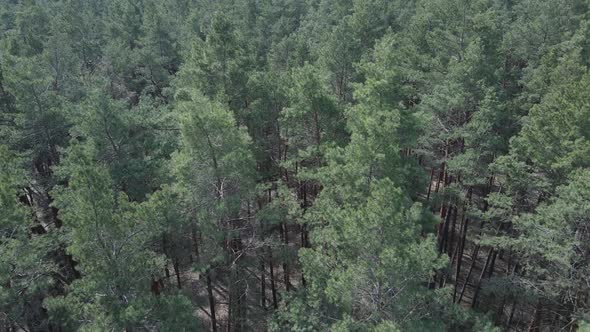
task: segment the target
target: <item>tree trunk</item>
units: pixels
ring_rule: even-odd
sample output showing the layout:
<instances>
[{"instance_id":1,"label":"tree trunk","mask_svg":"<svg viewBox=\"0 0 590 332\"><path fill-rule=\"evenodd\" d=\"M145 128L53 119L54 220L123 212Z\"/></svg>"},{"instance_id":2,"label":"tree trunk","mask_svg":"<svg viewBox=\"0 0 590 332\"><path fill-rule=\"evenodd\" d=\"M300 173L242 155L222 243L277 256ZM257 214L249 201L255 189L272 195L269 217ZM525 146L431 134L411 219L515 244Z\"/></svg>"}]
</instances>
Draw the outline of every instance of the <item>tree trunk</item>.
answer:
<instances>
[{"instance_id":1,"label":"tree trunk","mask_svg":"<svg viewBox=\"0 0 590 332\"><path fill-rule=\"evenodd\" d=\"M270 274L271 290L272 294L273 306L275 310L278 309L278 306L276 288L274 274L274 267L272 255L272 250L273 249L269 248L269 260Z\"/></svg>"},{"instance_id":2,"label":"tree trunk","mask_svg":"<svg viewBox=\"0 0 590 332\"><path fill-rule=\"evenodd\" d=\"M215 301L213 293L212 283L210 275L210 270L207 270L206 275L207 289L210 308L211 324L212 330L213 332L217 332L217 325L215 309Z\"/></svg>"},{"instance_id":3,"label":"tree trunk","mask_svg":"<svg viewBox=\"0 0 590 332\"><path fill-rule=\"evenodd\" d=\"M449 257L451 256L450 253L452 253L455 239L456 226L457 214L457 207L455 206L451 212L453 215L452 219L450 237L448 241L447 242L447 253L449 253Z\"/></svg>"},{"instance_id":4,"label":"tree trunk","mask_svg":"<svg viewBox=\"0 0 590 332\"><path fill-rule=\"evenodd\" d=\"M469 219L464 219L462 230L461 238L461 242L457 249L458 253L457 254L457 262L456 269L455 282L453 296L453 303L457 303L456 298L458 287L459 279L462 263L464 250L466 242L466 236L468 227Z\"/></svg>"},{"instance_id":5,"label":"tree trunk","mask_svg":"<svg viewBox=\"0 0 590 332\"><path fill-rule=\"evenodd\" d=\"M233 261L230 268L229 296L228 315L227 331L240 331L240 323L242 319L242 297L243 293L242 284L239 279L242 272L239 262L243 248L241 238L238 237L231 240L230 248L233 255Z\"/></svg>"},{"instance_id":6,"label":"tree trunk","mask_svg":"<svg viewBox=\"0 0 590 332\"><path fill-rule=\"evenodd\" d=\"M449 229L453 208L449 207L447 212L446 213L445 221L444 222L442 232L440 232L439 246L438 251L439 249L439 254L442 254L446 247L445 245L448 241Z\"/></svg>"},{"instance_id":7,"label":"tree trunk","mask_svg":"<svg viewBox=\"0 0 590 332\"><path fill-rule=\"evenodd\" d=\"M170 276L170 272L168 266L168 264L165 264L165 274L168 281L169 283Z\"/></svg>"},{"instance_id":8,"label":"tree trunk","mask_svg":"<svg viewBox=\"0 0 590 332\"><path fill-rule=\"evenodd\" d=\"M432 167L431 172L430 180L427 194L426 201L429 201L430 199L431 194L432 190L432 184L434 177L435 173L435 169L436 168Z\"/></svg>"},{"instance_id":9,"label":"tree trunk","mask_svg":"<svg viewBox=\"0 0 590 332\"><path fill-rule=\"evenodd\" d=\"M435 193L438 193L441 188L441 183L443 180L445 172L445 163L443 162L440 169L437 181L435 188Z\"/></svg>"},{"instance_id":10,"label":"tree trunk","mask_svg":"<svg viewBox=\"0 0 590 332\"><path fill-rule=\"evenodd\" d=\"M509 328L512 322L512 318L513 319L517 304L516 299L513 303L510 313L510 314L506 322L506 326Z\"/></svg>"},{"instance_id":11,"label":"tree trunk","mask_svg":"<svg viewBox=\"0 0 590 332\"><path fill-rule=\"evenodd\" d=\"M182 288L181 281L179 265L179 261L178 259L174 259L173 263L173 267L176 275L177 283L177 288L180 289Z\"/></svg>"},{"instance_id":12,"label":"tree trunk","mask_svg":"<svg viewBox=\"0 0 590 332\"><path fill-rule=\"evenodd\" d=\"M460 303L464 294L465 291L468 285L469 280L474 268L477 261L478 256L480 247L479 245L476 245L473 252L472 257L470 268L469 268L467 276L465 278L457 303Z\"/></svg>"},{"instance_id":13,"label":"tree trunk","mask_svg":"<svg viewBox=\"0 0 590 332\"><path fill-rule=\"evenodd\" d=\"M494 319L494 323L495 325L499 325L501 324L501 320L504 314L504 310L506 302L506 296L504 295L500 304L497 311L495 312Z\"/></svg>"},{"instance_id":14,"label":"tree trunk","mask_svg":"<svg viewBox=\"0 0 590 332\"><path fill-rule=\"evenodd\" d=\"M288 265L286 259L283 263L284 279L286 290L288 293L290 290L290 281L289 270ZM288 229L286 223L282 223L283 233L283 238L286 250L288 250L289 246L288 233Z\"/></svg>"},{"instance_id":15,"label":"tree trunk","mask_svg":"<svg viewBox=\"0 0 590 332\"><path fill-rule=\"evenodd\" d=\"M261 297L260 302L262 310L266 310L266 286L265 273L265 269L264 258L261 258L260 266L261 280L260 286L261 288Z\"/></svg>"},{"instance_id":16,"label":"tree trunk","mask_svg":"<svg viewBox=\"0 0 590 332\"><path fill-rule=\"evenodd\" d=\"M231 268L230 284L229 287L228 302L227 309L228 307L227 317L227 321L226 332L231 332L232 322L234 318L233 315L233 308L234 304L233 297L234 299L233 292L235 291L232 282L234 279L233 272L234 274L233 268Z\"/></svg>"},{"instance_id":17,"label":"tree trunk","mask_svg":"<svg viewBox=\"0 0 590 332\"><path fill-rule=\"evenodd\" d=\"M488 274L488 278L491 278L493 274L495 266L496 259L498 254L498 250L494 251L490 265L489 273Z\"/></svg>"},{"instance_id":18,"label":"tree trunk","mask_svg":"<svg viewBox=\"0 0 590 332\"><path fill-rule=\"evenodd\" d=\"M162 250L165 256L168 257L167 248L167 242L166 235L164 232L162 235ZM170 272L168 268L168 263L165 263L165 274L168 281L169 281L170 277Z\"/></svg>"},{"instance_id":19,"label":"tree trunk","mask_svg":"<svg viewBox=\"0 0 590 332\"><path fill-rule=\"evenodd\" d=\"M493 248L490 248L487 256L486 261L481 271L480 275L476 284L474 293L471 305L472 308L475 308L477 301L477 299L481 285L481 282L487 270L492 257L495 251Z\"/></svg>"},{"instance_id":20,"label":"tree trunk","mask_svg":"<svg viewBox=\"0 0 590 332\"><path fill-rule=\"evenodd\" d=\"M194 250L197 262L198 261L200 260L199 243L197 237L197 233L195 229L193 227L192 232L192 237L194 246Z\"/></svg>"},{"instance_id":21,"label":"tree trunk","mask_svg":"<svg viewBox=\"0 0 590 332\"><path fill-rule=\"evenodd\" d=\"M535 307L535 309L533 317L528 327L528 331L531 332L538 332L540 329L540 321L541 317L540 313L541 309L541 304L540 299L539 301Z\"/></svg>"}]
</instances>

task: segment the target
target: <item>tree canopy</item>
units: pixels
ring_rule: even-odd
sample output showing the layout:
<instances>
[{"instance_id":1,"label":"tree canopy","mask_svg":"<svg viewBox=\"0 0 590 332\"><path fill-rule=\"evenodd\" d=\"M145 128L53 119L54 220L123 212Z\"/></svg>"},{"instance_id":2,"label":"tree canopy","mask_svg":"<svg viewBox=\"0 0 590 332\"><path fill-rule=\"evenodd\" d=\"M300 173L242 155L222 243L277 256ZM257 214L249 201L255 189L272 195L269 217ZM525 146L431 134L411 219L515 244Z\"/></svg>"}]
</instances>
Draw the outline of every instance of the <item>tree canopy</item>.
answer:
<instances>
[{"instance_id":1,"label":"tree canopy","mask_svg":"<svg viewBox=\"0 0 590 332\"><path fill-rule=\"evenodd\" d=\"M589 271L590 155L590 3L585 0L217 0L0 0L0 331L530 331L585 331L590 325Z\"/></svg>"}]
</instances>

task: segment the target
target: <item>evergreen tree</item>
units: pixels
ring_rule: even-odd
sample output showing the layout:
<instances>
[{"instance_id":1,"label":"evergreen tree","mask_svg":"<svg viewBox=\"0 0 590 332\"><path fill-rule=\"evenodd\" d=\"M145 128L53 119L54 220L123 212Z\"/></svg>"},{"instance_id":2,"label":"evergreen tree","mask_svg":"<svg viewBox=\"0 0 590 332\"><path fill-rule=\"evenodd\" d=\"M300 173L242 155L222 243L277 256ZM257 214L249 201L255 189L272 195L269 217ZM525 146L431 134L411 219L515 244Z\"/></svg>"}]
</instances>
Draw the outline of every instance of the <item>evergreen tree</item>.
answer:
<instances>
[{"instance_id":1,"label":"evergreen tree","mask_svg":"<svg viewBox=\"0 0 590 332\"><path fill-rule=\"evenodd\" d=\"M43 298L51 293L52 289L63 287L67 281L51 258L54 249L52 245L52 238L38 234L31 235L31 230L36 227L30 215L29 208L19 201L19 196L25 196L23 189L26 177L18 166L17 158L4 146L0 146L0 252L0 310L3 314L1 322L4 328L11 329L45 330L50 328L45 314L42 307ZM56 285L54 277L58 277Z\"/></svg>"},{"instance_id":2,"label":"evergreen tree","mask_svg":"<svg viewBox=\"0 0 590 332\"><path fill-rule=\"evenodd\" d=\"M155 227L147 221L139 218L137 204L129 201L126 195L116 190L107 170L91 158L93 152L85 150L82 146L73 145L60 171L68 175L68 187L55 189L56 206L60 209L60 217L68 234L68 250L79 263L77 267L82 276L68 286L67 296L48 299L46 304L54 321L67 330L90 330L146 328L151 329L161 326L166 330L194 328L195 324L190 308L190 302L182 296L158 296L150 292L150 282L162 269L163 259L148 248L148 241ZM162 312L174 312L183 318L178 320L173 316L158 316Z\"/></svg>"},{"instance_id":3,"label":"evergreen tree","mask_svg":"<svg viewBox=\"0 0 590 332\"><path fill-rule=\"evenodd\" d=\"M291 325L294 330L338 329L345 330L360 330L398 327L413 328L426 328L436 320L435 308L428 317L429 306L436 306L432 293L427 286L432 272L444 265L444 260L437 257L433 237L421 235L434 228L435 219L418 204L413 205L406 194L398 187L410 184L401 171L404 161L399 146L405 143L408 126L419 122L410 112L402 119L396 97L379 93L379 88L388 83L386 79L368 80L366 84L358 87L356 97L361 102L349 114L350 143L344 148L335 148L328 153L328 165L321 168L316 176L324 188L305 220L313 227L310 237L312 249L301 249L300 256L308 287L300 299L295 298L278 320L276 329ZM376 55L380 60L381 50L376 49ZM374 71L375 76L388 74ZM419 307L425 311L409 309Z\"/></svg>"},{"instance_id":4,"label":"evergreen tree","mask_svg":"<svg viewBox=\"0 0 590 332\"><path fill-rule=\"evenodd\" d=\"M253 189L253 176L254 166L249 145L250 139L244 128L237 127L232 113L217 102L211 102L199 92L189 88L178 91L177 99L177 110L181 118L183 138L182 150L173 157L175 175L187 215L198 225L201 236L199 264L199 271L205 274L212 330L217 330L216 302L213 292L213 284L218 282L217 273L223 275L222 270L230 275L225 281L229 290L228 326L244 325L245 315L244 300L246 287L238 277L243 273L241 259L244 248L242 241L241 229L246 228L250 220L243 214Z\"/></svg>"},{"instance_id":5,"label":"evergreen tree","mask_svg":"<svg viewBox=\"0 0 590 332\"><path fill-rule=\"evenodd\" d=\"M590 8L587 0L215 0L29 0L0 2L0 331L124 330L129 331L224 330L229 332L276 330L395 331L400 330L527 331L588 329L586 221L590 155L587 91L590 87Z\"/></svg>"}]
</instances>

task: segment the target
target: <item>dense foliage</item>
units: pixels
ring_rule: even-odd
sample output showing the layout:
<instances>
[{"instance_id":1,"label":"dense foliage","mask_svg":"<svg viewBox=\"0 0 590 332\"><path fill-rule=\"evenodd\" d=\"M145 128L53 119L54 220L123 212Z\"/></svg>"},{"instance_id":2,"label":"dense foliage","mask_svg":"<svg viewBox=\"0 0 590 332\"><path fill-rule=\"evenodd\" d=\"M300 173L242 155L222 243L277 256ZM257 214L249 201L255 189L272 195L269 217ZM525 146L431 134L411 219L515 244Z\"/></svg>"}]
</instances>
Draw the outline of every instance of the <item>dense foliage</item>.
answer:
<instances>
[{"instance_id":1,"label":"dense foliage","mask_svg":"<svg viewBox=\"0 0 590 332\"><path fill-rule=\"evenodd\" d=\"M590 2L584 0L51 0L0 0L0 331L522 331L569 331L590 328L590 303Z\"/></svg>"}]
</instances>

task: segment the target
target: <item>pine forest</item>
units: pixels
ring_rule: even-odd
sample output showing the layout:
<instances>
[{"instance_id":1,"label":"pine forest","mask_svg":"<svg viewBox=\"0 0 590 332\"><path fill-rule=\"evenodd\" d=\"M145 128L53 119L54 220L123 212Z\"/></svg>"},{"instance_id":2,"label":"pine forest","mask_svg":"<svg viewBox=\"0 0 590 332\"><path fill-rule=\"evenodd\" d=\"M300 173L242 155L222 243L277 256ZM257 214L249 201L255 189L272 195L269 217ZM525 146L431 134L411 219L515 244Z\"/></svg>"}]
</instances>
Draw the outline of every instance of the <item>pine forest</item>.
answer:
<instances>
[{"instance_id":1,"label":"pine forest","mask_svg":"<svg viewBox=\"0 0 590 332\"><path fill-rule=\"evenodd\" d=\"M236 332L258 331L331 332L473 331L590 332L590 0L0 0L0 332L166 332L189 331Z\"/></svg>"}]
</instances>

